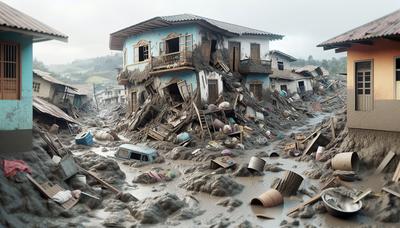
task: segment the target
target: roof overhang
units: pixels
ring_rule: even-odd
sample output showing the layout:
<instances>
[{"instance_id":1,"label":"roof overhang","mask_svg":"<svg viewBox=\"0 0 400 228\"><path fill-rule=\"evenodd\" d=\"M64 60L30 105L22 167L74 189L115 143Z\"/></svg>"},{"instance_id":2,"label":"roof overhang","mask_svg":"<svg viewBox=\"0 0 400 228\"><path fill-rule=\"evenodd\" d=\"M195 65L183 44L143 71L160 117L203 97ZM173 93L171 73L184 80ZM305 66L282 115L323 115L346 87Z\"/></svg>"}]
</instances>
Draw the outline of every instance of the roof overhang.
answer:
<instances>
[{"instance_id":1,"label":"roof overhang","mask_svg":"<svg viewBox=\"0 0 400 228\"><path fill-rule=\"evenodd\" d=\"M39 42L51 40L58 40L64 42L68 42L68 37L66 36L61 36L57 35L49 34L27 30L0 25L0 31L13 32L25 35L32 37L32 41L35 42Z\"/></svg>"}]
</instances>

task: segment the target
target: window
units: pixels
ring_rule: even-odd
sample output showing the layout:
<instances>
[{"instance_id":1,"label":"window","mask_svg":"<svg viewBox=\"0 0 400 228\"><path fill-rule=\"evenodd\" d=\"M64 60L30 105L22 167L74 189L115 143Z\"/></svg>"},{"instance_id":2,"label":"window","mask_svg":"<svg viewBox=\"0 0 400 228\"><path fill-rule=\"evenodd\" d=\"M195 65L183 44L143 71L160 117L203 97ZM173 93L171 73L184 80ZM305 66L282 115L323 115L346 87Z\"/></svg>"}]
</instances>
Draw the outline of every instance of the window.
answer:
<instances>
[{"instance_id":1,"label":"window","mask_svg":"<svg viewBox=\"0 0 400 228\"><path fill-rule=\"evenodd\" d=\"M286 92L287 93L288 92L287 85L280 85L280 89Z\"/></svg>"},{"instance_id":2,"label":"window","mask_svg":"<svg viewBox=\"0 0 400 228\"><path fill-rule=\"evenodd\" d=\"M149 161L149 159L147 155L142 155L142 161Z\"/></svg>"},{"instance_id":3,"label":"window","mask_svg":"<svg viewBox=\"0 0 400 228\"><path fill-rule=\"evenodd\" d=\"M279 61L277 62L278 66L278 70L284 70L284 63L281 61Z\"/></svg>"},{"instance_id":4,"label":"window","mask_svg":"<svg viewBox=\"0 0 400 228\"><path fill-rule=\"evenodd\" d=\"M396 89L396 99L400 100L400 58L396 58L395 65L395 79L396 81L395 80L396 85L395 83Z\"/></svg>"},{"instance_id":5,"label":"window","mask_svg":"<svg viewBox=\"0 0 400 228\"><path fill-rule=\"evenodd\" d=\"M305 86L305 85L304 81L299 81L298 84L299 88L299 92L302 93L304 93L306 91Z\"/></svg>"},{"instance_id":6,"label":"window","mask_svg":"<svg viewBox=\"0 0 400 228\"><path fill-rule=\"evenodd\" d=\"M40 90L40 83L34 82L33 83L33 91L35 92L39 92Z\"/></svg>"},{"instance_id":7,"label":"window","mask_svg":"<svg viewBox=\"0 0 400 228\"><path fill-rule=\"evenodd\" d=\"M20 98L20 77L21 79L20 70L20 54L19 45L14 43L6 42L0 42L0 99L4 99L13 100Z\"/></svg>"},{"instance_id":8,"label":"window","mask_svg":"<svg viewBox=\"0 0 400 228\"><path fill-rule=\"evenodd\" d=\"M137 152L132 151L130 157L130 159L139 160L141 160L141 154L135 153Z\"/></svg>"},{"instance_id":9,"label":"window","mask_svg":"<svg viewBox=\"0 0 400 228\"><path fill-rule=\"evenodd\" d=\"M355 65L356 72L355 73L355 87L356 105L355 110L360 111L368 111L372 110L372 105L373 103L372 98L373 90L372 81L373 77L372 72L372 62L370 61L365 61L361 62L356 62Z\"/></svg>"},{"instance_id":10,"label":"window","mask_svg":"<svg viewBox=\"0 0 400 228\"><path fill-rule=\"evenodd\" d=\"M262 100L262 83L256 82L252 82L254 83L249 84L249 89L250 91L254 96L257 100Z\"/></svg>"},{"instance_id":11,"label":"window","mask_svg":"<svg viewBox=\"0 0 400 228\"><path fill-rule=\"evenodd\" d=\"M165 41L166 45L166 54L179 52L180 51L179 48L180 44L179 46L179 37L177 37L175 38L169 39Z\"/></svg>"},{"instance_id":12,"label":"window","mask_svg":"<svg viewBox=\"0 0 400 228\"><path fill-rule=\"evenodd\" d=\"M134 48L135 52L135 62L141 62L145 61L149 59L149 45L146 44L146 45L137 46Z\"/></svg>"}]
</instances>

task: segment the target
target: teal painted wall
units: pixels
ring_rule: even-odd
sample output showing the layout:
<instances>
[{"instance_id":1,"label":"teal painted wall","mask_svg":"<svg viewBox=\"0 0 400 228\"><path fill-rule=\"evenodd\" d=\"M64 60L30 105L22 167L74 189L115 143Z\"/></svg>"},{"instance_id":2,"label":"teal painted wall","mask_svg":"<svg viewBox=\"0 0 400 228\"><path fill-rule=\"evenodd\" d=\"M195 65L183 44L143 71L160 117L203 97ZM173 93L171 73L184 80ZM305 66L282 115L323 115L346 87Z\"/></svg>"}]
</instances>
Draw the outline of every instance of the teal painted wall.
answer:
<instances>
[{"instance_id":1,"label":"teal painted wall","mask_svg":"<svg viewBox=\"0 0 400 228\"><path fill-rule=\"evenodd\" d=\"M32 129L32 63L33 59L32 55L32 39L26 36L22 36L21 34L9 32L5 32L0 34L0 41L11 41L16 42L20 44L21 58L21 84L21 100L0 100L0 130L13 130Z\"/></svg>"},{"instance_id":2,"label":"teal painted wall","mask_svg":"<svg viewBox=\"0 0 400 228\"><path fill-rule=\"evenodd\" d=\"M159 56L159 42L169 34L173 32L179 34L183 34L187 35L192 34L193 38L193 48L195 48L195 45L200 43L201 39L200 30L200 26L193 24L188 24L184 25L171 26L164 28L157 29L139 34L131 37L125 40L124 47L126 50L126 65L132 65L128 68L132 70L136 68L142 70L147 63L148 62L142 63L137 63L132 66L133 62L134 54L134 46L141 40L145 40L150 42L150 54L153 56Z\"/></svg>"},{"instance_id":3,"label":"teal painted wall","mask_svg":"<svg viewBox=\"0 0 400 228\"><path fill-rule=\"evenodd\" d=\"M250 74L246 75L246 87L249 88L249 83L252 81L261 81L263 84L263 89L265 89L269 88L270 84L270 80L268 76L269 75L263 74Z\"/></svg>"},{"instance_id":4,"label":"teal painted wall","mask_svg":"<svg viewBox=\"0 0 400 228\"><path fill-rule=\"evenodd\" d=\"M163 87L170 82L174 78L186 81L187 85L191 85L193 91L195 91L197 87L197 75L195 71L188 70L188 71L171 72L165 73L159 76L158 77L161 84L160 86L161 88Z\"/></svg>"}]
</instances>

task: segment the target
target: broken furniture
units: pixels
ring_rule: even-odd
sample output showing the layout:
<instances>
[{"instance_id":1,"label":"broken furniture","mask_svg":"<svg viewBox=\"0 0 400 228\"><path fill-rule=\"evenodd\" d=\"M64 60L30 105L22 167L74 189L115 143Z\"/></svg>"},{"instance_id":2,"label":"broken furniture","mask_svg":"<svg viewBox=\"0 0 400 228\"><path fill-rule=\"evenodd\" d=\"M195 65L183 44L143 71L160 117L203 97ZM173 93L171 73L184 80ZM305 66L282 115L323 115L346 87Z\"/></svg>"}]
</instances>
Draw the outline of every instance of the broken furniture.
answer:
<instances>
[{"instance_id":1,"label":"broken furniture","mask_svg":"<svg viewBox=\"0 0 400 228\"><path fill-rule=\"evenodd\" d=\"M70 155L65 155L61 160L59 164L59 168L64 180L65 180L73 176L78 173L79 170L72 156Z\"/></svg>"},{"instance_id":2,"label":"broken furniture","mask_svg":"<svg viewBox=\"0 0 400 228\"><path fill-rule=\"evenodd\" d=\"M285 171L284 178L280 179L274 187L274 189L278 190L283 196L287 196L296 195L297 191L301 184L303 180L303 177L300 175L294 172L290 171Z\"/></svg>"},{"instance_id":3,"label":"broken furniture","mask_svg":"<svg viewBox=\"0 0 400 228\"><path fill-rule=\"evenodd\" d=\"M212 169L216 169L221 167L225 169L228 168L232 167L236 165L236 161L232 158L228 156L221 156L223 157L218 157L212 160L211 161L210 168Z\"/></svg>"},{"instance_id":4,"label":"broken furniture","mask_svg":"<svg viewBox=\"0 0 400 228\"><path fill-rule=\"evenodd\" d=\"M54 195L61 191L65 191L65 189L64 189L57 184L52 184L48 182L47 182L40 184L30 175L28 174L26 175L28 179L29 180L42 192L42 193L48 197L48 198L53 199ZM70 199L65 202L61 204L60 204L63 208L68 210L78 203L79 199L74 197L71 197Z\"/></svg>"},{"instance_id":5,"label":"broken furniture","mask_svg":"<svg viewBox=\"0 0 400 228\"><path fill-rule=\"evenodd\" d=\"M283 198L282 194L278 191L274 189L269 189L269 190L265 192L256 198L253 198L250 203L252 205L256 205L266 207L273 207L279 205L283 203Z\"/></svg>"},{"instance_id":6,"label":"broken furniture","mask_svg":"<svg viewBox=\"0 0 400 228\"><path fill-rule=\"evenodd\" d=\"M326 208L329 214L330 214L337 217L346 218L351 216L355 214L362 209L362 203L363 202L359 201L355 203L353 201L354 199L346 195L341 193L339 189L335 188L328 188L321 193L321 197Z\"/></svg>"}]
</instances>

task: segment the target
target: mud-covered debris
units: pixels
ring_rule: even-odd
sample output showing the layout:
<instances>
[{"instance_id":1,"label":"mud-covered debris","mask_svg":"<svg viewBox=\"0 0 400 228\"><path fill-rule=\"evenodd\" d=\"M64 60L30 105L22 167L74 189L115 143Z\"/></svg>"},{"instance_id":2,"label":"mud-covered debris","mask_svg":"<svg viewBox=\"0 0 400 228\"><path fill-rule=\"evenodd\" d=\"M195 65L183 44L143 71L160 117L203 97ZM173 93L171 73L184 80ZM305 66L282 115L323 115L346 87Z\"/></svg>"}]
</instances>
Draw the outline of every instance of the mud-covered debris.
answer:
<instances>
[{"instance_id":1,"label":"mud-covered debris","mask_svg":"<svg viewBox=\"0 0 400 228\"><path fill-rule=\"evenodd\" d=\"M156 169L154 169L148 172L143 173L133 178L132 182L134 183L151 184L159 182L167 182L173 180L177 175L175 171L171 170L165 170L158 168Z\"/></svg>"},{"instance_id":2,"label":"mud-covered debris","mask_svg":"<svg viewBox=\"0 0 400 228\"><path fill-rule=\"evenodd\" d=\"M300 212L299 215L300 218L310 218L314 216L315 212L313 209L314 208L310 205L308 205L304 207L303 211Z\"/></svg>"},{"instance_id":3,"label":"mud-covered debris","mask_svg":"<svg viewBox=\"0 0 400 228\"><path fill-rule=\"evenodd\" d=\"M208 193L212 195L219 196L231 196L235 195L239 193L243 190L244 186L236 182L230 177L223 175L214 175L210 174L206 175L203 174L194 176L183 183L179 186L187 190Z\"/></svg>"},{"instance_id":4,"label":"mud-covered debris","mask_svg":"<svg viewBox=\"0 0 400 228\"><path fill-rule=\"evenodd\" d=\"M266 164L264 170L266 171L275 172L279 172L284 171L284 169L280 167L276 164Z\"/></svg>"},{"instance_id":5,"label":"mud-covered debris","mask_svg":"<svg viewBox=\"0 0 400 228\"><path fill-rule=\"evenodd\" d=\"M244 203L240 200L235 198L225 198L227 199L223 199L217 202L217 206L218 205L225 207L228 207L228 211L233 211L234 209L235 208L240 206Z\"/></svg>"},{"instance_id":6,"label":"mud-covered debris","mask_svg":"<svg viewBox=\"0 0 400 228\"><path fill-rule=\"evenodd\" d=\"M260 176L264 175L264 173L256 172L251 172L248 168L247 169L248 165L247 163L237 166L239 167L234 171L233 176L240 177L256 176Z\"/></svg>"}]
</instances>

